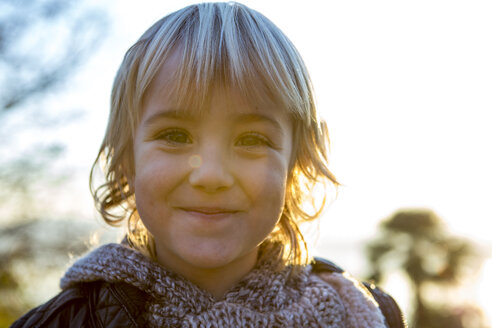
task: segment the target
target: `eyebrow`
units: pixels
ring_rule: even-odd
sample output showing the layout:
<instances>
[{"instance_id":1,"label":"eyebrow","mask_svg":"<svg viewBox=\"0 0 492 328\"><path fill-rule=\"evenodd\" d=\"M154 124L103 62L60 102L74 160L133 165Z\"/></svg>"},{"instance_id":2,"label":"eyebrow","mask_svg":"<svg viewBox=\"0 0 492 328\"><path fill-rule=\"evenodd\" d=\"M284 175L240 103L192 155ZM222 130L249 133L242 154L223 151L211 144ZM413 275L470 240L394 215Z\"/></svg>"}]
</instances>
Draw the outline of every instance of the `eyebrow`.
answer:
<instances>
[{"instance_id":1,"label":"eyebrow","mask_svg":"<svg viewBox=\"0 0 492 328\"><path fill-rule=\"evenodd\" d=\"M159 120L168 118L180 120L196 121L200 118L187 111L181 110L169 109L171 110L164 110L152 115L144 121L144 126L150 126ZM240 113L233 115L233 120L238 122L245 123L267 122L271 125L277 130L283 133L284 132L279 122L272 117L264 114L258 113Z\"/></svg>"},{"instance_id":2,"label":"eyebrow","mask_svg":"<svg viewBox=\"0 0 492 328\"><path fill-rule=\"evenodd\" d=\"M162 119L171 118L171 119L192 120L196 120L196 118L191 114L187 112L181 110L177 110L171 109L169 110L163 110L157 113L152 115L144 121L144 125L149 126Z\"/></svg>"},{"instance_id":3,"label":"eyebrow","mask_svg":"<svg viewBox=\"0 0 492 328\"><path fill-rule=\"evenodd\" d=\"M243 123L267 122L271 125L277 130L283 133L284 132L279 122L270 116L258 113L241 113L236 115L235 114L235 119L240 122Z\"/></svg>"}]
</instances>

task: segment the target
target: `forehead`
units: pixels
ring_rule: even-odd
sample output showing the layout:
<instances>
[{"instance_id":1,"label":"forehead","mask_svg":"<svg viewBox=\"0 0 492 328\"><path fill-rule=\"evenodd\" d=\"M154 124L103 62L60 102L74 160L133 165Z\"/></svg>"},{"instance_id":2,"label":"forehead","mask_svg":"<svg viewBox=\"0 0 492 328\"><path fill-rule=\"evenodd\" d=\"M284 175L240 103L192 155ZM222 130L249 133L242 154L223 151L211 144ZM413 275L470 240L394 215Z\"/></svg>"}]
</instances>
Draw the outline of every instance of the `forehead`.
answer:
<instances>
[{"instance_id":1,"label":"forehead","mask_svg":"<svg viewBox=\"0 0 492 328\"><path fill-rule=\"evenodd\" d=\"M289 111L272 97L266 86L261 87L262 82L259 78L251 87L255 91L242 89L238 86L228 84L223 79L216 77L211 79L205 84L200 81L190 78L183 72L182 54L178 51L173 51L157 72L144 95L140 117L149 116L146 112L160 110L156 106L177 112L184 116L188 115L199 116L209 112L212 104L223 103L222 108L235 114L267 116L277 115L291 117Z\"/></svg>"}]
</instances>

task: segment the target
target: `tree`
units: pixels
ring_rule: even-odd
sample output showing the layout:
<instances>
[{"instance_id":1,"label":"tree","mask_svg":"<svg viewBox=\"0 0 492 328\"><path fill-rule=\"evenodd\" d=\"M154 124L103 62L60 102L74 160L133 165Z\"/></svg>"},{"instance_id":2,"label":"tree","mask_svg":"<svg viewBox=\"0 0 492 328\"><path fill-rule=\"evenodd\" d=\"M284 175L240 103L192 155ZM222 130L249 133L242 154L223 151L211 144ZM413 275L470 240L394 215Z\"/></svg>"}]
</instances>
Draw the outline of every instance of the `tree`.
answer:
<instances>
[{"instance_id":1,"label":"tree","mask_svg":"<svg viewBox=\"0 0 492 328\"><path fill-rule=\"evenodd\" d=\"M422 209L399 210L381 223L379 236L367 244L367 255L371 270L368 278L379 284L390 272L400 269L407 277L413 293L413 314L410 321L413 327L423 328L446 327L465 327L465 322L481 322L475 318L481 312L472 306L456 306L448 302L446 298L437 301L430 296L428 291L433 288L434 294L443 293L451 288L458 286L466 277L475 271L481 261L476 248L470 241L452 235L447 231L443 221L432 210ZM484 327L480 324L472 327Z\"/></svg>"},{"instance_id":2,"label":"tree","mask_svg":"<svg viewBox=\"0 0 492 328\"><path fill-rule=\"evenodd\" d=\"M1 0L0 5L0 64L2 92L0 96L0 113L15 110L34 97L43 95L65 80L68 76L88 54L101 39L106 23L105 14L99 9L84 7L83 2L72 0Z\"/></svg>"},{"instance_id":3,"label":"tree","mask_svg":"<svg viewBox=\"0 0 492 328\"><path fill-rule=\"evenodd\" d=\"M70 120L73 114L68 108L64 117L53 117L48 108L43 107L43 99L55 91L75 72L102 40L107 26L107 19L104 9L88 5L84 1L68 0L1 0L0 5L0 138L0 204L3 224L31 216L32 210L29 205L35 203L32 198L37 194L33 189L36 184L60 181L60 176L49 176L50 165L64 151L64 145L60 142L45 142L42 138L30 136L31 140L25 142L29 131L43 131L58 122Z\"/></svg>"},{"instance_id":4,"label":"tree","mask_svg":"<svg viewBox=\"0 0 492 328\"><path fill-rule=\"evenodd\" d=\"M29 146L20 146L26 144L24 131L43 130L62 120L71 120L72 114L54 118L48 108L43 106L43 101L49 94L57 91L91 54L106 34L107 18L104 10L79 0L1 0L0 5L0 141L0 269L0 327L6 327L33 304L22 295L23 283L28 275L44 275L55 266L60 268L66 263L69 251L78 254L85 248L81 240L74 244L75 238L71 232L78 231L72 223L61 226L60 222L53 223L48 227L47 223L39 221L31 205L39 192L35 186L58 182L63 174L49 175L54 159L63 152L63 144L55 142L42 142L39 137L28 141ZM52 237L47 239L38 238L45 229L51 229ZM25 268L35 263L42 263L31 270L17 270L20 266Z\"/></svg>"},{"instance_id":5,"label":"tree","mask_svg":"<svg viewBox=\"0 0 492 328\"><path fill-rule=\"evenodd\" d=\"M36 305L37 301L28 296L33 294L33 285L42 280L43 286L38 286L39 289L46 286L51 272L55 272L58 277L71 256L76 256L81 254L89 248L89 237L94 227L87 223L70 220L32 220L0 229L0 327L7 327L30 308Z\"/></svg>"}]
</instances>

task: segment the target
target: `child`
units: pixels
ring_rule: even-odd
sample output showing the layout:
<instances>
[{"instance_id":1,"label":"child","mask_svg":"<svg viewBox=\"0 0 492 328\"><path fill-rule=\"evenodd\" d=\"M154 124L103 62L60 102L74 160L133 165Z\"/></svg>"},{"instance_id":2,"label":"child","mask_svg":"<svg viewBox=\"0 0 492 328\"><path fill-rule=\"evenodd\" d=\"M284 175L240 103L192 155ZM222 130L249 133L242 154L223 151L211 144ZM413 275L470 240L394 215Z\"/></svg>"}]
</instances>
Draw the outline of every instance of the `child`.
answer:
<instances>
[{"instance_id":1,"label":"child","mask_svg":"<svg viewBox=\"0 0 492 328\"><path fill-rule=\"evenodd\" d=\"M128 222L128 235L123 243L103 245L75 263L61 280L62 292L52 300L19 319L13 327L202 327L383 327L395 324L387 317L396 314L397 322L402 325L400 313L392 299L378 291L368 289L329 263L311 262L298 224L319 217L322 206L310 212L305 207L315 186L319 183L336 187L338 183L327 167L327 129L317 116L309 77L299 54L283 33L261 14L237 3L206 3L187 7L159 20L129 49L115 78L108 129L90 177L99 163L103 165L106 182L93 190L94 199L105 221L111 225Z\"/></svg>"}]
</instances>

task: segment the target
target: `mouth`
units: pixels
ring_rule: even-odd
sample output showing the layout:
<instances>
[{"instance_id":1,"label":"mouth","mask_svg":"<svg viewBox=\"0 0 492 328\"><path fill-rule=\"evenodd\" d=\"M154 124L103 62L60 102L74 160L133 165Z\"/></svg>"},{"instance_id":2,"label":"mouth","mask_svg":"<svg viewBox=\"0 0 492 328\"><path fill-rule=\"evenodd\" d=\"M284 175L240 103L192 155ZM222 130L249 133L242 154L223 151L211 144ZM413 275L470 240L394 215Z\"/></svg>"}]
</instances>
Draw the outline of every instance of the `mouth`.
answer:
<instances>
[{"instance_id":1,"label":"mouth","mask_svg":"<svg viewBox=\"0 0 492 328\"><path fill-rule=\"evenodd\" d=\"M236 214L240 212L240 211L229 208L217 207L180 207L179 210L186 214L187 217L192 218L194 222L200 222L207 225L207 226L213 223L217 224L220 222L224 223L226 222L230 222L231 219L237 218Z\"/></svg>"},{"instance_id":2,"label":"mouth","mask_svg":"<svg viewBox=\"0 0 492 328\"><path fill-rule=\"evenodd\" d=\"M180 207L179 209L184 211L187 212L200 214L205 215L214 215L229 214L233 214L239 212L238 210L228 209L230 208L210 207Z\"/></svg>"}]
</instances>

